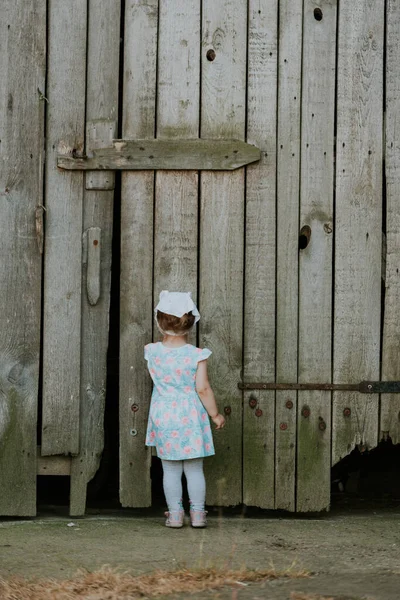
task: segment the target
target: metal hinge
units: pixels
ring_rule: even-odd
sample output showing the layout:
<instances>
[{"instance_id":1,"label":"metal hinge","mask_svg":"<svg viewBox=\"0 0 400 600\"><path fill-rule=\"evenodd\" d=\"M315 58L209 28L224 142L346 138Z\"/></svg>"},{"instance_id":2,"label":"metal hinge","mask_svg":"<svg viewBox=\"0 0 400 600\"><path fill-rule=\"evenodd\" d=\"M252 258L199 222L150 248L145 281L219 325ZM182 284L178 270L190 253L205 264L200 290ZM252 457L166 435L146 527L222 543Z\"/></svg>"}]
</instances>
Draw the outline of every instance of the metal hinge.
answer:
<instances>
[{"instance_id":1,"label":"metal hinge","mask_svg":"<svg viewBox=\"0 0 400 600\"><path fill-rule=\"evenodd\" d=\"M400 381L363 381L356 384L310 383L248 383L238 382L239 389L247 391L250 390L311 390L334 391L353 391L365 394L384 393L400 393Z\"/></svg>"}]
</instances>

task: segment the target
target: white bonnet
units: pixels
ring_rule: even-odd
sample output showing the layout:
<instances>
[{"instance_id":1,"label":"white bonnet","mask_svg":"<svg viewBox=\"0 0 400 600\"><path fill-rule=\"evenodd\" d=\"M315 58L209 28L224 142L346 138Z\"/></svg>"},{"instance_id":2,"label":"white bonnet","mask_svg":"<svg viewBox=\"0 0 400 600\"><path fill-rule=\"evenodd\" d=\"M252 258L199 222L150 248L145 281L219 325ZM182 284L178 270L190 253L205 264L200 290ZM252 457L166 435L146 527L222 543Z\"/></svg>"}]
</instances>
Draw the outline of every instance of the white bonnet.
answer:
<instances>
[{"instance_id":1,"label":"white bonnet","mask_svg":"<svg viewBox=\"0 0 400 600\"><path fill-rule=\"evenodd\" d=\"M154 310L155 314L155 318L157 318L157 311L178 317L179 318L190 312L195 316L195 324L200 320L200 314L195 304L192 299L190 292L170 292L164 289L160 294L158 303Z\"/></svg>"}]
</instances>

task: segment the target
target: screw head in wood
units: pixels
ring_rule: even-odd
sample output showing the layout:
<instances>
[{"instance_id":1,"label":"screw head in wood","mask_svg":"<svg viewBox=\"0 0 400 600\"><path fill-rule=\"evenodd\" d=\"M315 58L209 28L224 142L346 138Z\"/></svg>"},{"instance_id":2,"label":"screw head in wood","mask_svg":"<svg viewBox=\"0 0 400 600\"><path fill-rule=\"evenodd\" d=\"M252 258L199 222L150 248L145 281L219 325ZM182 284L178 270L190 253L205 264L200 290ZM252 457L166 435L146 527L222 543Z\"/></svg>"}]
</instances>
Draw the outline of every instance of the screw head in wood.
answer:
<instances>
[{"instance_id":1,"label":"screw head in wood","mask_svg":"<svg viewBox=\"0 0 400 600\"><path fill-rule=\"evenodd\" d=\"M231 407L229 406L225 406L224 408L224 412L226 415L230 415L231 413Z\"/></svg>"},{"instance_id":2,"label":"screw head in wood","mask_svg":"<svg viewBox=\"0 0 400 600\"><path fill-rule=\"evenodd\" d=\"M249 406L253 409L257 406L257 400L254 398L250 398L249 402Z\"/></svg>"},{"instance_id":3,"label":"screw head in wood","mask_svg":"<svg viewBox=\"0 0 400 600\"><path fill-rule=\"evenodd\" d=\"M291 400L287 400L286 404L286 408L291 409L293 408L293 402Z\"/></svg>"},{"instance_id":4,"label":"screw head in wood","mask_svg":"<svg viewBox=\"0 0 400 600\"><path fill-rule=\"evenodd\" d=\"M325 431L327 426L326 425L326 424L324 420L320 420L319 424L319 428L321 431Z\"/></svg>"},{"instance_id":5,"label":"screw head in wood","mask_svg":"<svg viewBox=\"0 0 400 600\"><path fill-rule=\"evenodd\" d=\"M281 423L280 424L280 430L284 431L287 430L288 425L286 425L288 424L283 422Z\"/></svg>"},{"instance_id":6,"label":"screw head in wood","mask_svg":"<svg viewBox=\"0 0 400 600\"><path fill-rule=\"evenodd\" d=\"M131 409L133 412L137 412L139 410L139 406L135 403L131 405Z\"/></svg>"},{"instance_id":7,"label":"screw head in wood","mask_svg":"<svg viewBox=\"0 0 400 600\"><path fill-rule=\"evenodd\" d=\"M343 410L343 414L345 417L349 417L351 414L351 409L348 407L347 407Z\"/></svg>"},{"instance_id":8,"label":"screw head in wood","mask_svg":"<svg viewBox=\"0 0 400 600\"><path fill-rule=\"evenodd\" d=\"M256 409L255 414L257 417L261 417L263 413L261 409L257 408L259 409Z\"/></svg>"},{"instance_id":9,"label":"screw head in wood","mask_svg":"<svg viewBox=\"0 0 400 600\"><path fill-rule=\"evenodd\" d=\"M306 406L302 409L301 413L304 418L308 418L310 415L310 409Z\"/></svg>"},{"instance_id":10,"label":"screw head in wood","mask_svg":"<svg viewBox=\"0 0 400 600\"><path fill-rule=\"evenodd\" d=\"M130 431L130 435L132 436L136 436L138 432L137 431L136 429L131 429Z\"/></svg>"}]
</instances>

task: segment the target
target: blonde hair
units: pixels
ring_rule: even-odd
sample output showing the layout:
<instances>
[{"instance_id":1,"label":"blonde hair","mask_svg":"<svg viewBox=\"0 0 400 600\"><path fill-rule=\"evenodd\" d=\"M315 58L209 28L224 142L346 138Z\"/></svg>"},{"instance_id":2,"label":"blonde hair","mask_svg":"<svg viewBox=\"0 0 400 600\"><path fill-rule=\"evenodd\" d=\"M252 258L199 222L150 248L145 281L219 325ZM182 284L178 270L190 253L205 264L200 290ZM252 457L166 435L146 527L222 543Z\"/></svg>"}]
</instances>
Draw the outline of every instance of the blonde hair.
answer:
<instances>
[{"instance_id":1,"label":"blonde hair","mask_svg":"<svg viewBox=\"0 0 400 600\"><path fill-rule=\"evenodd\" d=\"M157 313L157 322L161 331L166 334L171 333L175 335L186 335L190 330L193 326L195 322L195 317L191 311L179 317L162 312L158 310Z\"/></svg>"}]
</instances>

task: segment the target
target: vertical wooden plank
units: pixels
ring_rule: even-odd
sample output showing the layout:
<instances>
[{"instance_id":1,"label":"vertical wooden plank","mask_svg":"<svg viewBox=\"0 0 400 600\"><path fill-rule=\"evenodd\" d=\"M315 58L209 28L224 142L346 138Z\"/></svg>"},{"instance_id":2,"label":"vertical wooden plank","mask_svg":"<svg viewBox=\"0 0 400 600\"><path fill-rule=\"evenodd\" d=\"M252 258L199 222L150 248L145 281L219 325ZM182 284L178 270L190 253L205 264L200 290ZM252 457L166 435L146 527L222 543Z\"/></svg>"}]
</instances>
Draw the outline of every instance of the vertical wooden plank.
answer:
<instances>
[{"instance_id":1,"label":"vertical wooden plank","mask_svg":"<svg viewBox=\"0 0 400 600\"><path fill-rule=\"evenodd\" d=\"M150 475L151 453L144 443L151 392L150 379L146 370L143 355L143 346L151 340L153 327L153 212L154 172L122 173L121 216L120 360L120 500L123 506L149 506L151 502L151 486ZM154 138L155 124L158 0L127 0L125 8L124 74L123 97L123 138ZM136 413L131 410L133 402L140 408Z\"/></svg>"},{"instance_id":2,"label":"vertical wooden plank","mask_svg":"<svg viewBox=\"0 0 400 600\"><path fill-rule=\"evenodd\" d=\"M44 123L44 102L37 91L45 92L46 22L46 1L42 0L28 5L22 0L2 2L2 16L0 23L0 255L4 258L0 262L0 414L0 515L31 516L36 515L36 439L40 337L40 318L41 258L35 227L35 208L42 203Z\"/></svg>"},{"instance_id":3,"label":"vertical wooden plank","mask_svg":"<svg viewBox=\"0 0 400 600\"><path fill-rule=\"evenodd\" d=\"M307 226L312 230L308 245L300 251L299 270L299 382L330 382L332 365L331 351L332 307L332 276L334 141L336 33L336 3L331 0L320 0L317 13L315 0L305 0L304 7L303 26L302 111L300 214L300 228ZM331 434L331 392L301 391L298 395L298 413L296 507L297 512L328 510L330 502Z\"/></svg>"},{"instance_id":4,"label":"vertical wooden plank","mask_svg":"<svg viewBox=\"0 0 400 600\"><path fill-rule=\"evenodd\" d=\"M262 149L261 163L247 168L246 191L245 283L244 328L244 367L243 376L245 381L275 381L275 286L276 172L276 125L278 1L262 0L251 0L249 8L248 53L247 141ZM244 396L243 429L243 502L247 505L253 505L269 509L274 508L275 434L275 392L246 392ZM249 404L250 400L256 400L257 406L252 408ZM262 410L262 415L257 417L256 409Z\"/></svg>"},{"instance_id":5,"label":"vertical wooden plank","mask_svg":"<svg viewBox=\"0 0 400 600\"><path fill-rule=\"evenodd\" d=\"M86 29L87 9L86 2L75 0L66 3L62 0L49 0L49 42L47 95L49 101L47 111L46 156L46 220L44 280L43 394L42 431L41 455L67 454L77 454L79 450L80 352L81 316L81 269L83 174L57 170L56 154L83 153L84 139L86 44Z\"/></svg>"},{"instance_id":6,"label":"vertical wooden plank","mask_svg":"<svg viewBox=\"0 0 400 600\"><path fill-rule=\"evenodd\" d=\"M277 382L297 383L298 306L298 269L299 199L300 134L302 17L303 0L280 0L279 34L278 126L277 165L277 319L276 376ZM295 392L276 392L276 437L275 508L294 511L295 507L296 420L297 396Z\"/></svg>"},{"instance_id":7,"label":"vertical wooden plank","mask_svg":"<svg viewBox=\"0 0 400 600\"><path fill-rule=\"evenodd\" d=\"M104 416L106 381L111 274L111 251L113 216L113 190L84 190L83 220L83 234L86 251L83 258L82 281L82 335L80 425L80 455L73 458L71 466L70 513L74 515L84 514L86 499L86 487L97 471L104 443ZM118 86L120 35L120 7L112 0L89 0L88 61L86 120L92 122L104 119L104 129L117 137L116 125L118 109ZM91 257L92 249L98 254L100 263L93 275L96 279L96 289L99 288L99 299L94 303L89 296L88 281L91 276ZM96 177L96 184L109 187L106 179L102 181L99 176L106 178L111 175L102 173ZM92 180L92 173L86 173L86 180ZM87 135L87 145L91 145L91 136Z\"/></svg>"},{"instance_id":8,"label":"vertical wooden plank","mask_svg":"<svg viewBox=\"0 0 400 600\"><path fill-rule=\"evenodd\" d=\"M384 0L355 0L351 3L342 3L339 13L339 32L337 114L337 166L336 189L334 334L334 382L349 383L369 379L379 380L380 319L382 222L382 137ZM333 463L337 462L358 444L368 447L376 446L378 430L378 395L360 397L359 393L335 392L333 407ZM345 417L344 408L350 409L351 414Z\"/></svg>"},{"instance_id":9,"label":"vertical wooden plank","mask_svg":"<svg viewBox=\"0 0 400 600\"><path fill-rule=\"evenodd\" d=\"M220 409L229 406L231 410L226 428L214 435L216 450L216 456L206 462L208 487L207 492L207 503L219 505L234 505L242 502L242 478L237 466L242 464L242 395L238 390L237 384L240 379L242 363L243 300L244 190L244 168L231 173L201 173L200 278L200 309L202 313L200 324L200 345L209 347L215 354L210 363L210 374ZM202 13L201 138L244 138L245 127L246 56L247 4L240 0L204 0ZM215 58L211 55L209 51L215 52Z\"/></svg>"},{"instance_id":10,"label":"vertical wooden plank","mask_svg":"<svg viewBox=\"0 0 400 600\"><path fill-rule=\"evenodd\" d=\"M394 0L388 0L386 20L387 24L386 55L386 233L387 245L384 320L383 329L382 380L400 380L400 322L399 317L400 295L400 277L399 273L400 255L400 213L398 200L400 191L400 158L399 151L400 141L399 137L400 127L400 5ZM381 437L390 438L394 444L400 443L400 396L395 394L389 395L381 395Z\"/></svg>"},{"instance_id":11,"label":"vertical wooden plank","mask_svg":"<svg viewBox=\"0 0 400 600\"><path fill-rule=\"evenodd\" d=\"M157 137L162 139L197 138L199 134L199 103L200 95L199 82L200 60L200 4L198 0L177 0L173 3L163 0L160 3L158 57L158 82ZM166 289L173 291L191 291L195 300L197 293L198 172L193 171L186 172L178 171L159 171L156 173L154 294L156 300L161 290ZM195 331L191 341L195 344Z\"/></svg>"}]
</instances>

